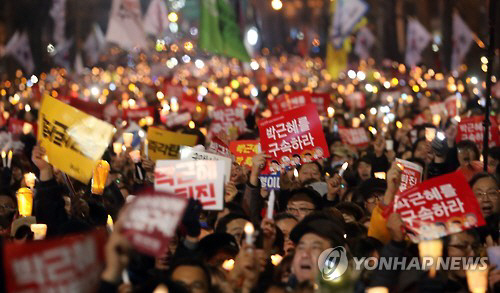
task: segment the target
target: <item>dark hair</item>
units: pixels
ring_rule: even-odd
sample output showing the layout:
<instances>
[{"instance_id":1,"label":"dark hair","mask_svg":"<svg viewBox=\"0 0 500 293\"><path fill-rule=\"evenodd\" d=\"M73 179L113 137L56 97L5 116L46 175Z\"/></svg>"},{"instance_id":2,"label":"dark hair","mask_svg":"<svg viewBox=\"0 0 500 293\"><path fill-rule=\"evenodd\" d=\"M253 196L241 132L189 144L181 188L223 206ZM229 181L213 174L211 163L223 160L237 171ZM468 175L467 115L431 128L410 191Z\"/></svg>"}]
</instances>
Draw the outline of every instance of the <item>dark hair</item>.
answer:
<instances>
[{"instance_id":1,"label":"dark hair","mask_svg":"<svg viewBox=\"0 0 500 293\"><path fill-rule=\"evenodd\" d=\"M354 216L355 220L358 221L364 216L364 212L362 208L358 205L354 203L350 202L341 202L335 206L340 212L349 214L353 216Z\"/></svg>"},{"instance_id":2,"label":"dark hair","mask_svg":"<svg viewBox=\"0 0 500 293\"><path fill-rule=\"evenodd\" d=\"M470 181L469 180L469 185L471 188L481 179L485 178L489 178L493 180L496 183L497 187L500 187L500 182L498 178L494 175L489 173L483 172L481 172L472 177Z\"/></svg>"},{"instance_id":3,"label":"dark hair","mask_svg":"<svg viewBox=\"0 0 500 293\"><path fill-rule=\"evenodd\" d=\"M271 163L274 163L278 164L280 163L276 160L271 160Z\"/></svg>"},{"instance_id":4,"label":"dark hair","mask_svg":"<svg viewBox=\"0 0 500 293\"><path fill-rule=\"evenodd\" d=\"M277 222L281 220L290 219L296 220L298 222L299 220L293 215L286 212L281 212L274 216L274 221Z\"/></svg>"},{"instance_id":5,"label":"dark hair","mask_svg":"<svg viewBox=\"0 0 500 293\"><path fill-rule=\"evenodd\" d=\"M380 252L384 245L384 244L377 239L372 237L364 237L357 240L352 247L352 252L353 256L360 258L363 257L371 257L374 251Z\"/></svg>"},{"instance_id":6,"label":"dark hair","mask_svg":"<svg viewBox=\"0 0 500 293\"><path fill-rule=\"evenodd\" d=\"M298 157L300 160L301 156L298 154L293 154L292 157Z\"/></svg>"},{"instance_id":7,"label":"dark hair","mask_svg":"<svg viewBox=\"0 0 500 293\"><path fill-rule=\"evenodd\" d=\"M301 164L301 165L297 167L297 171L301 171L299 170L303 167L302 166L309 164L313 164L317 166L319 171L322 176L323 174L323 167L316 161L312 161L314 162L310 162L303 164Z\"/></svg>"},{"instance_id":8,"label":"dark hair","mask_svg":"<svg viewBox=\"0 0 500 293\"><path fill-rule=\"evenodd\" d=\"M26 240L33 240L34 234L31 230L29 226L25 225L21 225L16 231L14 237L16 239L22 239L26 237Z\"/></svg>"},{"instance_id":9,"label":"dark hair","mask_svg":"<svg viewBox=\"0 0 500 293\"><path fill-rule=\"evenodd\" d=\"M419 143L424 142L426 142L426 138L418 138L415 142L412 147L412 156L414 156L416 150Z\"/></svg>"},{"instance_id":10,"label":"dark hair","mask_svg":"<svg viewBox=\"0 0 500 293\"><path fill-rule=\"evenodd\" d=\"M214 233L226 233L227 231L227 225L232 221L238 219L243 219L247 221L250 221L247 216L243 215L244 214L231 213L223 217L217 222L217 227L216 225Z\"/></svg>"},{"instance_id":11,"label":"dark hair","mask_svg":"<svg viewBox=\"0 0 500 293\"><path fill-rule=\"evenodd\" d=\"M479 160L480 155L479 150L477 146L473 141L467 140L463 140L459 142L456 144L457 149L463 149L463 148L467 149L471 149L474 153L475 157L474 160Z\"/></svg>"},{"instance_id":12,"label":"dark hair","mask_svg":"<svg viewBox=\"0 0 500 293\"><path fill-rule=\"evenodd\" d=\"M212 285L210 271L203 261L193 258L184 258L178 260L172 264L169 275L171 279L172 275L176 269L182 266L188 266L197 267L203 270L204 273L206 277L209 289L208 291L211 292L211 289Z\"/></svg>"}]
</instances>

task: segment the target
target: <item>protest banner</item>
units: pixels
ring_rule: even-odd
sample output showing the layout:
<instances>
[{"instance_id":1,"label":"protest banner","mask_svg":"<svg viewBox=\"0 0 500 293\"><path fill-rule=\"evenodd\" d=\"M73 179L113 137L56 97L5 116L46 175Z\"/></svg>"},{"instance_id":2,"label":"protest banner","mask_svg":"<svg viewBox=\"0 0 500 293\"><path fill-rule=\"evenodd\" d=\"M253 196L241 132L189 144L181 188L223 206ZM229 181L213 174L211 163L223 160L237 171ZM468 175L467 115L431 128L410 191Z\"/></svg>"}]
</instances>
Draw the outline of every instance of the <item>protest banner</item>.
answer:
<instances>
[{"instance_id":1,"label":"protest banner","mask_svg":"<svg viewBox=\"0 0 500 293\"><path fill-rule=\"evenodd\" d=\"M273 115L276 115L289 110L291 109L290 106L289 102L288 97L286 94L282 94L278 96L271 99L271 97L268 97L268 104L271 111Z\"/></svg>"},{"instance_id":2,"label":"protest banner","mask_svg":"<svg viewBox=\"0 0 500 293\"><path fill-rule=\"evenodd\" d=\"M123 110L123 119L125 120L129 120L138 121L143 118L150 117L154 117L154 111L155 111L154 107L141 107L143 108L138 108L134 109L128 108Z\"/></svg>"},{"instance_id":3,"label":"protest banner","mask_svg":"<svg viewBox=\"0 0 500 293\"><path fill-rule=\"evenodd\" d=\"M147 132L148 148L148 154L150 159L154 161L165 159L175 159L179 158L179 152L181 146L194 146L197 140L197 136L193 135L174 132L169 131L154 127L149 127Z\"/></svg>"},{"instance_id":4,"label":"protest banner","mask_svg":"<svg viewBox=\"0 0 500 293\"><path fill-rule=\"evenodd\" d=\"M311 96L311 102L315 104L317 108L319 116L326 116L330 102L330 94L328 93L312 93Z\"/></svg>"},{"instance_id":5,"label":"protest banner","mask_svg":"<svg viewBox=\"0 0 500 293\"><path fill-rule=\"evenodd\" d=\"M463 140L468 140L473 141L477 145L480 150L482 150L483 146L484 127L483 124L484 120L484 116L472 116L474 117L463 118L459 124L457 130L456 141L459 142ZM500 142L498 126L496 119L494 117L490 117L490 121L491 123L489 131L489 147L492 147L500 145Z\"/></svg>"},{"instance_id":6,"label":"protest banner","mask_svg":"<svg viewBox=\"0 0 500 293\"><path fill-rule=\"evenodd\" d=\"M110 124L80 111L60 101L49 96L45 96L40 109L38 124L42 128L38 132L38 140L45 149L49 161L52 165L68 175L75 178L83 183L87 183L91 179L94 168L108 146L112 138L114 131L114 127Z\"/></svg>"},{"instance_id":7,"label":"protest banner","mask_svg":"<svg viewBox=\"0 0 500 293\"><path fill-rule=\"evenodd\" d=\"M192 120L192 116L191 113L187 112L181 113L175 113L175 112L169 114L165 116L165 120L164 122L169 128L180 125L186 125Z\"/></svg>"},{"instance_id":8,"label":"protest banner","mask_svg":"<svg viewBox=\"0 0 500 293\"><path fill-rule=\"evenodd\" d=\"M298 92L292 92L288 95L289 109L293 109L307 105L312 103L311 98L311 93L309 92L304 91L300 91Z\"/></svg>"},{"instance_id":9,"label":"protest banner","mask_svg":"<svg viewBox=\"0 0 500 293\"><path fill-rule=\"evenodd\" d=\"M220 160L161 160L157 162L155 170L155 190L169 192L171 192L178 196L185 198L192 198L200 200L204 210L222 210L224 205L224 180L226 168L224 161Z\"/></svg>"},{"instance_id":10,"label":"protest banner","mask_svg":"<svg viewBox=\"0 0 500 293\"><path fill-rule=\"evenodd\" d=\"M35 293L58 292L76 292L89 293L97 291L99 284L101 271L104 266L104 248L106 237L102 231L96 231L91 233L39 241L31 241L24 243L6 243L3 251L6 287L7 292L31 292Z\"/></svg>"},{"instance_id":11,"label":"protest banner","mask_svg":"<svg viewBox=\"0 0 500 293\"><path fill-rule=\"evenodd\" d=\"M361 92L354 92L346 97L346 103L349 108L353 108L360 109L364 108L366 103L365 100L365 95Z\"/></svg>"},{"instance_id":12,"label":"protest banner","mask_svg":"<svg viewBox=\"0 0 500 293\"><path fill-rule=\"evenodd\" d=\"M339 134L343 143L358 147L363 147L367 146L370 142L371 141L367 134L365 129L363 128L351 128L339 127Z\"/></svg>"},{"instance_id":13,"label":"protest banner","mask_svg":"<svg viewBox=\"0 0 500 293\"><path fill-rule=\"evenodd\" d=\"M237 128L239 134L243 133L246 129L246 126L244 110L243 108L229 107L216 107L212 113L212 122L209 131L208 136L210 140L216 135L221 132L226 132L224 133L229 134L229 129L233 128Z\"/></svg>"},{"instance_id":14,"label":"protest banner","mask_svg":"<svg viewBox=\"0 0 500 293\"><path fill-rule=\"evenodd\" d=\"M220 171L219 170L220 174L223 174L225 183L228 183L230 179L230 175L232 163L231 159L223 156L194 149L194 148L186 146L182 146L180 149L180 160L207 160L224 161L224 170Z\"/></svg>"},{"instance_id":15,"label":"protest banner","mask_svg":"<svg viewBox=\"0 0 500 293\"><path fill-rule=\"evenodd\" d=\"M445 107L447 111L448 115L448 117L454 117L458 115L461 102L461 100L459 96L455 94L456 95L451 95L444 101Z\"/></svg>"},{"instance_id":16,"label":"protest banner","mask_svg":"<svg viewBox=\"0 0 500 293\"><path fill-rule=\"evenodd\" d=\"M187 204L186 198L173 196L172 194L161 192L148 192L133 198L125 210L123 217L123 234L137 251L153 256L158 257L162 256L168 249L168 245L171 238L175 236L176 229L180 222Z\"/></svg>"},{"instance_id":17,"label":"protest banner","mask_svg":"<svg viewBox=\"0 0 500 293\"><path fill-rule=\"evenodd\" d=\"M404 169L403 169L401 177L401 182L399 188L399 194L408 189L422 182L423 167L415 163L400 159L396 157L396 162L402 165Z\"/></svg>"},{"instance_id":18,"label":"protest banner","mask_svg":"<svg viewBox=\"0 0 500 293\"><path fill-rule=\"evenodd\" d=\"M409 235L414 242L439 238L444 236L462 231L465 229L486 225L476 198L463 174L459 171L447 174L424 181L406 190L400 195L396 195L394 202L393 210L401 215L407 229L411 232Z\"/></svg>"},{"instance_id":19,"label":"protest banner","mask_svg":"<svg viewBox=\"0 0 500 293\"><path fill-rule=\"evenodd\" d=\"M238 165L244 166L250 169L252 166L252 157L257 154L258 150L258 140L241 140L237 141L232 141L229 146L230 152L234 155L235 161Z\"/></svg>"},{"instance_id":20,"label":"protest banner","mask_svg":"<svg viewBox=\"0 0 500 293\"><path fill-rule=\"evenodd\" d=\"M435 103L431 103L429 106L431 113L431 114L436 115L440 115L443 113L447 113L447 111L446 106L444 102L433 102Z\"/></svg>"},{"instance_id":21,"label":"protest banner","mask_svg":"<svg viewBox=\"0 0 500 293\"><path fill-rule=\"evenodd\" d=\"M221 155L225 157L230 157L231 155L229 148L226 143L216 136L214 136L211 141L209 146L207 150L210 153Z\"/></svg>"},{"instance_id":22,"label":"protest banner","mask_svg":"<svg viewBox=\"0 0 500 293\"><path fill-rule=\"evenodd\" d=\"M9 121L8 131L13 134L14 137L17 138L23 133L25 134L32 133L36 136L37 130L37 125L35 121L35 123L31 123L24 120L14 118L10 118ZM31 130L27 133L24 133L28 130Z\"/></svg>"},{"instance_id":23,"label":"protest banner","mask_svg":"<svg viewBox=\"0 0 500 293\"><path fill-rule=\"evenodd\" d=\"M68 98L69 102L69 105L85 113L93 116L101 120L104 120L104 110L106 106L95 102L84 101L84 100L77 98Z\"/></svg>"},{"instance_id":24,"label":"protest banner","mask_svg":"<svg viewBox=\"0 0 500 293\"><path fill-rule=\"evenodd\" d=\"M267 190L279 190L280 188L280 173L276 173L278 174L263 174L259 176L259 179L261 183L261 187Z\"/></svg>"},{"instance_id":25,"label":"protest banner","mask_svg":"<svg viewBox=\"0 0 500 293\"><path fill-rule=\"evenodd\" d=\"M262 151L271 156L265 169L262 174L277 173L292 167L324 158L329 156L329 150L324 135L321 122L320 122L316 106L312 104L310 104L259 121L258 125L261 136L261 143Z\"/></svg>"}]
</instances>

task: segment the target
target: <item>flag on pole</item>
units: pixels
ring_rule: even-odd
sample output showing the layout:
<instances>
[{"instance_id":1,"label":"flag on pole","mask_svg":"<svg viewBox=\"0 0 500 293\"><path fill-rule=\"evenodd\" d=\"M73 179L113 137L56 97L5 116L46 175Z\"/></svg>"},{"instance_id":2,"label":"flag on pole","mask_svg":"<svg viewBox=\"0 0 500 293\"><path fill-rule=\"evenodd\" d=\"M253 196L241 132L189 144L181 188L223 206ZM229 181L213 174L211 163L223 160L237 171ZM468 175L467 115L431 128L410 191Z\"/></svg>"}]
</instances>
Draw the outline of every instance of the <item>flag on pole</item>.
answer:
<instances>
[{"instance_id":1,"label":"flag on pole","mask_svg":"<svg viewBox=\"0 0 500 293\"><path fill-rule=\"evenodd\" d=\"M358 23L368 10L369 8L368 4L361 0L336 0L335 5L335 11L333 14L333 21L331 22L330 35L330 41L334 44L335 48L339 49L342 47L344 39L350 34L357 23Z\"/></svg>"},{"instance_id":2,"label":"flag on pole","mask_svg":"<svg viewBox=\"0 0 500 293\"><path fill-rule=\"evenodd\" d=\"M65 28L66 4L66 0L53 0L53 4L49 13L52 18L54 22L54 27L53 36L54 42L55 40L56 47L61 45L66 42L65 35Z\"/></svg>"},{"instance_id":3,"label":"flag on pole","mask_svg":"<svg viewBox=\"0 0 500 293\"><path fill-rule=\"evenodd\" d=\"M106 35L106 39L108 42L115 43L125 49L142 48L146 48L146 39L143 27L140 4L139 0L113 0L110 18Z\"/></svg>"},{"instance_id":4,"label":"flag on pole","mask_svg":"<svg viewBox=\"0 0 500 293\"><path fill-rule=\"evenodd\" d=\"M411 67L415 67L421 60L421 53L427 46L431 40L431 35L419 21L412 18L408 20L407 33L407 40L405 60L406 64Z\"/></svg>"},{"instance_id":5,"label":"flag on pole","mask_svg":"<svg viewBox=\"0 0 500 293\"><path fill-rule=\"evenodd\" d=\"M454 13L453 18L453 23L452 46L451 69L455 71L459 67L466 55L473 41L474 37L473 33L467 25L463 20L458 13Z\"/></svg>"},{"instance_id":6,"label":"flag on pole","mask_svg":"<svg viewBox=\"0 0 500 293\"><path fill-rule=\"evenodd\" d=\"M7 44L4 50L4 55L11 55L19 62L21 66L25 69L26 73L31 74L35 70L35 66L30 46L28 35L26 32L22 32L16 31L12 37Z\"/></svg>"},{"instance_id":7,"label":"flag on pole","mask_svg":"<svg viewBox=\"0 0 500 293\"><path fill-rule=\"evenodd\" d=\"M200 27L200 31L199 44L200 48L217 54L221 54L238 59L242 61L250 61L250 57L244 46L241 36L241 33L236 18L234 7L226 0L202 0Z\"/></svg>"},{"instance_id":8,"label":"flag on pole","mask_svg":"<svg viewBox=\"0 0 500 293\"><path fill-rule=\"evenodd\" d=\"M374 44L375 40L375 37L369 29L365 26L360 29L357 34L355 48L354 52L358 55L359 58L364 59L368 59L370 55L370 50Z\"/></svg>"},{"instance_id":9,"label":"flag on pole","mask_svg":"<svg viewBox=\"0 0 500 293\"><path fill-rule=\"evenodd\" d=\"M93 66L98 62L100 53L102 48L104 47L105 41L104 35L98 24L94 23L91 33L88 36L84 44L83 48L85 52L87 58L86 58L88 66Z\"/></svg>"},{"instance_id":10,"label":"flag on pole","mask_svg":"<svg viewBox=\"0 0 500 293\"><path fill-rule=\"evenodd\" d=\"M162 37L162 35L167 29L169 24L167 18L168 11L164 0L153 0L150 4L144 18L144 29L146 33L153 35L157 37Z\"/></svg>"}]
</instances>

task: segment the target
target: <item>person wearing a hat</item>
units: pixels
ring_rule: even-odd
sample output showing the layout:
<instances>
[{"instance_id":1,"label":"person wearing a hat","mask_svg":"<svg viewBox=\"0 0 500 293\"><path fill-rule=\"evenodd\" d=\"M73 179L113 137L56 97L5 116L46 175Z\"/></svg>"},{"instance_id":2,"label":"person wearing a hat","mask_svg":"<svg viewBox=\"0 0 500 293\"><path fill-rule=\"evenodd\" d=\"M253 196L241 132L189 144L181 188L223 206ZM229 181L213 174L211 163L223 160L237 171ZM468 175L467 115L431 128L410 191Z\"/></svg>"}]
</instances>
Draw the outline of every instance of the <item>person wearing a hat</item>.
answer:
<instances>
[{"instance_id":1,"label":"person wearing a hat","mask_svg":"<svg viewBox=\"0 0 500 293\"><path fill-rule=\"evenodd\" d=\"M290 235L291 240L295 243L296 247L292 264L292 278L299 283L309 281L314 282L318 272L318 259L321 253L327 249L346 245L343 237L344 233L342 223L332 218L317 214L313 214L307 217L294 228Z\"/></svg>"},{"instance_id":2,"label":"person wearing a hat","mask_svg":"<svg viewBox=\"0 0 500 293\"><path fill-rule=\"evenodd\" d=\"M300 221L313 211L322 207L322 198L317 192L310 188L300 188L292 192L290 197L286 205L286 211L290 214L294 216Z\"/></svg>"},{"instance_id":3,"label":"person wearing a hat","mask_svg":"<svg viewBox=\"0 0 500 293\"><path fill-rule=\"evenodd\" d=\"M359 206L363 207L366 213L370 215L381 200L382 199L387 188L387 184L385 180L376 178L370 178L367 180L362 182L360 186L358 187L355 201Z\"/></svg>"}]
</instances>

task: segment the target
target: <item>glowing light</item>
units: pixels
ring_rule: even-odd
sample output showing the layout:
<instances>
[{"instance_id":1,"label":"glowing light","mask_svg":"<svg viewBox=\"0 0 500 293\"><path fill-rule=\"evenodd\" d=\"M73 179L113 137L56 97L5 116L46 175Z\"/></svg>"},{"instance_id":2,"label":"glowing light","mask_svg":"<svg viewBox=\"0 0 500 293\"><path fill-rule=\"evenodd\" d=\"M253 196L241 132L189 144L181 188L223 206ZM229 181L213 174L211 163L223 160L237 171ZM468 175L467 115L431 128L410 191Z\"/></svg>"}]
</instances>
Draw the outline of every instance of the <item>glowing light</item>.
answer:
<instances>
[{"instance_id":1,"label":"glowing light","mask_svg":"<svg viewBox=\"0 0 500 293\"><path fill-rule=\"evenodd\" d=\"M194 129L196 127L195 122L191 120L192 121L189 121L188 125L190 129Z\"/></svg>"},{"instance_id":2,"label":"glowing light","mask_svg":"<svg viewBox=\"0 0 500 293\"><path fill-rule=\"evenodd\" d=\"M357 78L362 81L363 80L366 78L366 74L362 71L358 71L357 74Z\"/></svg>"},{"instance_id":3,"label":"glowing light","mask_svg":"<svg viewBox=\"0 0 500 293\"><path fill-rule=\"evenodd\" d=\"M327 110L329 119L330 118L332 118L334 116L335 112L334 108L332 107L328 107Z\"/></svg>"},{"instance_id":4,"label":"glowing light","mask_svg":"<svg viewBox=\"0 0 500 293\"><path fill-rule=\"evenodd\" d=\"M229 107L229 105L230 107L232 103L232 99L229 97L228 96L224 97L224 101L223 99L225 105Z\"/></svg>"},{"instance_id":5,"label":"glowing light","mask_svg":"<svg viewBox=\"0 0 500 293\"><path fill-rule=\"evenodd\" d=\"M251 27L247 32L246 37L247 41L251 46L255 46L257 44L259 37L259 35L257 30L255 27Z\"/></svg>"},{"instance_id":6,"label":"glowing light","mask_svg":"<svg viewBox=\"0 0 500 293\"><path fill-rule=\"evenodd\" d=\"M397 121L396 123L396 127L399 129L403 128L401 127L403 126L401 121Z\"/></svg>"},{"instance_id":7,"label":"glowing light","mask_svg":"<svg viewBox=\"0 0 500 293\"><path fill-rule=\"evenodd\" d=\"M365 86L365 90L368 92L372 92L373 90L373 86L370 84L366 84Z\"/></svg>"},{"instance_id":8,"label":"glowing light","mask_svg":"<svg viewBox=\"0 0 500 293\"><path fill-rule=\"evenodd\" d=\"M164 94L160 91L158 91L156 95L158 100L162 100L164 98Z\"/></svg>"},{"instance_id":9,"label":"glowing light","mask_svg":"<svg viewBox=\"0 0 500 293\"><path fill-rule=\"evenodd\" d=\"M38 78L34 75L32 75L30 79L30 81L34 84L36 84L38 82Z\"/></svg>"},{"instance_id":10,"label":"glowing light","mask_svg":"<svg viewBox=\"0 0 500 293\"><path fill-rule=\"evenodd\" d=\"M198 58L195 62L195 66L199 69L202 69L205 65L203 61L199 59Z\"/></svg>"},{"instance_id":11,"label":"glowing light","mask_svg":"<svg viewBox=\"0 0 500 293\"><path fill-rule=\"evenodd\" d=\"M186 51L190 51L192 50L194 46L193 47L193 43L188 41L189 42L185 42L184 44L184 48Z\"/></svg>"},{"instance_id":12,"label":"glowing light","mask_svg":"<svg viewBox=\"0 0 500 293\"><path fill-rule=\"evenodd\" d=\"M186 55L182 56L182 61L185 63L189 63L191 59L190 56Z\"/></svg>"},{"instance_id":13,"label":"glowing light","mask_svg":"<svg viewBox=\"0 0 500 293\"><path fill-rule=\"evenodd\" d=\"M252 70L258 70L260 66L259 67L258 61L257 63L254 59L252 62L251 60L250 66Z\"/></svg>"},{"instance_id":14,"label":"glowing light","mask_svg":"<svg viewBox=\"0 0 500 293\"><path fill-rule=\"evenodd\" d=\"M479 82L478 81L477 77L471 77L470 80L471 83L475 85Z\"/></svg>"},{"instance_id":15,"label":"glowing light","mask_svg":"<svg viewBox=\"0 0 500 293\"><path fill-rule=\"evenodd\" d=\"M375 115L377 114L377 109L374 107L373 106L370 110L370 114Z\"/></svg>"},{"instance_id":16,"label":"glowing light","mask_svg":"<svg viewBox=\"0 0 500 293\"><path fill-rule=\"evenodd\" d=\"M486 64L488 64L488 60L486 56L483 56L480 58L481 62L481 63Z\"/></svg>"},{"instance_id":17,"label":"glowing light","mask_svg":"<svg viewBox=\"0 0 500 293\"><path fill-rule=\"evenodd\" d=\"M235 89L239 88L240 84L235 78L234 80L232 80L230 84L233 89Z\"/></svg>"},{"instance_id":18,"label":"glowing light","mask_svg":"<svg viewBox=\"0 0 500 293\"><path fill-rule=\"evenodd\" d=\"M168 20L173 23L174 23L178 21L178 17L177 13L173 12L172 12L168 14Z\"/></svg>"},{"instance_id":19,"label":"glowing light","mask_svg":"<svg viewBox=\"0 0 500 293\"><path fill-rule=\"evenodd\" d=\"M99 89L95 86L91 88L90 91L91 93L94 97L99 95Z\"/></svg>"},{"instance_id":20,"label":"glowing light","mask_svg":"<svg viewBox=\"0 0 500 293\"><path fill-rule=\"evenodd\" d=\"M353 70L349 70L348 73L347 72L349 78L352 79L356 78L356 72Z\"/></svg>"},{"instance_id":21,"label":"glowing light","mask_svg":"<svg viewBox=\"0 0 500 293\"><path fill-rule=\"evenodd\" d=\"M204 96L208 94L208 92L207 88L203 86L199 86L198 89L198 94L202 95L203 96Z\"/></svg>"},{"instance_id":22,"label":"glowing light","mask_svg":"<svg viewBox=\"0 0 500 293\"><path fill-rule=\"evenodd\" d=\"M383 84L383 86L387 89L389 89L391 85L389 81L385 81Z\"/></svg>"},{"instance_id":23,"label":"glowing light","mask_svg":"<svg viewBox=\"0 0 500 293\"><path fill-rule=\"evenodd\" d=\"M29 104L26 104L24 108L26 112L30 112L31 110L31 108Z\"/></svg>"},{"instance_id":24,"label":"glowing light","mask_svg":"<svg viewBox=\"0 0 500 293\"><path fill-rule=\"evenodd\" d=\"M280 1L282 0L272 0L271 5L274 10L278 10L282 9L283 5L284 4Z\"/></svg>"}]
</instances>

